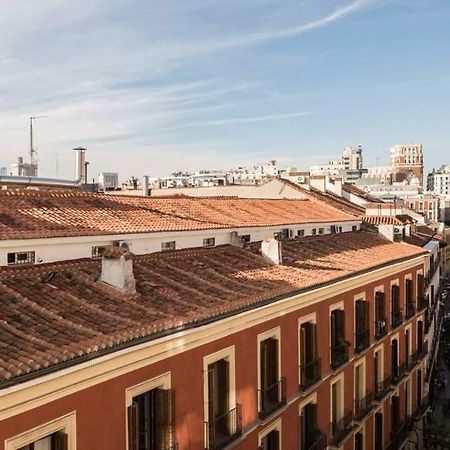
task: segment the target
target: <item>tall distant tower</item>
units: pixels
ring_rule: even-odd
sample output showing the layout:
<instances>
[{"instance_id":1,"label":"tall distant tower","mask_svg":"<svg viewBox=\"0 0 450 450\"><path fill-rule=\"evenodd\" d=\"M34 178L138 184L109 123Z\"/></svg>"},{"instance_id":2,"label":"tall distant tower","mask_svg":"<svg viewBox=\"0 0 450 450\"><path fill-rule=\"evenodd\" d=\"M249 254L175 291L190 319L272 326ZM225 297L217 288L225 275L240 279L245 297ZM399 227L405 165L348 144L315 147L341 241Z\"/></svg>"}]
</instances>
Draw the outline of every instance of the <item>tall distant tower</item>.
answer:
<instances>
[{"instance_id":1,"label":"tall distant tower","mask_svg":"<svg viewBox=\"0 0 450 450\"><path fill-rule=\"evenodd\" d=\"M75 178L82 183L86 183L86 173L85 156L86 148L82 147L78 147L73 149L76 153L75 174Z\"/></svg>"},{"instance_id":2,"label":"tall distant tower","mask_svg":"<svg viewBox=\"0 0 450 450\"><path fill-rule=\"evenodd\" d=\"M420 181L420 184L423 185L423 153L421 144L399 144L390 148L391 156L391 164L393 171L393 182L400 182L413 176L417 177Z\"/></svg>"}]
</instances>

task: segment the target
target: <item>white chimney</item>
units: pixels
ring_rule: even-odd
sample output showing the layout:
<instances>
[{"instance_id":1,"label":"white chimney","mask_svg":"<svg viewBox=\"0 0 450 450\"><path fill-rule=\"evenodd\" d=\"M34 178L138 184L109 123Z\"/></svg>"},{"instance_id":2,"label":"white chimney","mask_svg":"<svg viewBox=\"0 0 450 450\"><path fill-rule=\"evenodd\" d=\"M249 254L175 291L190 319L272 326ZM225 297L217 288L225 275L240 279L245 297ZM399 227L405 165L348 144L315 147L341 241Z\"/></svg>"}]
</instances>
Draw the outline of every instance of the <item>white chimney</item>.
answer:
<instances>
[{"instance_id":1,"label":"white chimney","mask_svg":"<svg viewBox=\"0 0 450 450\"><path fill-rule=\"evenodd\" d=\"M326 180L325 176L312 176L309 178L310 186L322 192L326 192Z\"/></svg>"},{"instance_id":2,"label":"white chimney","mask_svg":"<svg viewBox=\"0 0 450 450\"><path fill-rule=\"evenodd\" d=\"M274 264L278 265L282 265L282 242L275 239L274 237L270 239L264 240L261 243L261 253L264 258Z\"/></svg>"},{"instance_id":3,"label":"white chimney","mask_svg":"<svg viewBox=\"0 0 450 450\"><path fill-rule=\"evenodd\" d=\"M149 196L149 177L147 176L143 176L143 196Z\"/></svg>"},{"instance_id":4,"label":"white chimney","mask_svg":"<svg viewBox=\"0 0 450 450\"><path fill-rule=\"evenodd\" d=\"M78 147L73 149L76 153L76 154L75 177L78 182L85 183L86 181L86 175L85 156L86 148L80 147Z\"/></svg>"},{"instance_id":5,"label":"white chimney","mask_svg":"<svg viewBox=\"0 0 450 450\"><path fill-rule=\"evenodd\" d=\"M121 247L113 246L108 248L104 251L102 259L101 281L120 290L125 293L132 294L136 293L136 284L133 269L132 255L128 250Z\"/></svg>"}]
</instances>

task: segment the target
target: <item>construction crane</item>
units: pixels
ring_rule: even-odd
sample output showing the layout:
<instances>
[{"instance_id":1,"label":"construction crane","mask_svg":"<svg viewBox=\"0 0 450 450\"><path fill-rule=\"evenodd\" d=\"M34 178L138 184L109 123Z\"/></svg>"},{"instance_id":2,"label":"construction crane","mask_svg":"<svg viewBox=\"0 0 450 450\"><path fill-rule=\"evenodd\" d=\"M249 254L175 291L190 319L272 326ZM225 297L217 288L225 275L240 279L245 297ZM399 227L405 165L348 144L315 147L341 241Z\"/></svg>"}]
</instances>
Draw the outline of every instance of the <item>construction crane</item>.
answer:
<instances>
[{"instance_id":1,"label":"construction crane","mask_svg":"<svg viewBox=\"0 0 450 450\"><path fill-rule=\"evenodd\" d=\"M49 117L47 116L31 116L30 119L30 161L31 165L36 164L35 156L37 152L38 151L34 148L33 135L33 121L37 119L41 119Z\"/></svg>"}]
</instances>

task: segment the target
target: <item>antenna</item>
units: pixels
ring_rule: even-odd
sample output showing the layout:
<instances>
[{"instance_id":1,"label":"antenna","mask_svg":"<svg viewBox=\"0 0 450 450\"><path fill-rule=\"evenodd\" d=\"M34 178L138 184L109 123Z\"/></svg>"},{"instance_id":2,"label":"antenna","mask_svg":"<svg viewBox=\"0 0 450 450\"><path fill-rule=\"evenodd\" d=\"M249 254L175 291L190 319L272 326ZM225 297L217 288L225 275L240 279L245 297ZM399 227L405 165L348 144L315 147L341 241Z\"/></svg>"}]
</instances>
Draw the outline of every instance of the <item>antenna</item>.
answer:
<instances>
[{"instance_id":1,"label":"antenna","mask_svg":"<svg viewBox=\"0 0 450 450\"><path fill-rule=\"evenodd\" d=\"M34 148L33 135L33 121L37 119L47 118L49 116L31 116L30 119L30 161L31 165L36 163L35 158L36 153L37 153L36 149Z\"/></svg>"}]
</instances>

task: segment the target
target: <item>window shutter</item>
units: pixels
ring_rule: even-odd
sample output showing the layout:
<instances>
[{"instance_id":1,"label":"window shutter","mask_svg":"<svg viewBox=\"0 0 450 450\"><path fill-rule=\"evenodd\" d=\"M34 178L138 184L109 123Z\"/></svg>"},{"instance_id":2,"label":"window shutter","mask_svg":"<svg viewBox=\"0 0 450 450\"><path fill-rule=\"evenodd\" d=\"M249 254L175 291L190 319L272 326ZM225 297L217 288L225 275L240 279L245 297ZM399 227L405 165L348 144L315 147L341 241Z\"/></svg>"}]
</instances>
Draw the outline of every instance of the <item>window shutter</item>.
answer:
<instances>
[{"instance_id":1,"label":"window shutter","mask_svg":"<svg viewBox=\"0 0 450 450\"><path fill-rule=\"evenodd\" d=\"M218 373L219 377L218 388L220 391L220 397L219 395L220 400L219 409L221 412L223 414L229 411L229 399L228 395L229 391L229 363L225 359L221 359L223 360L218 361L218 369L219 369Z\"/></svg>"},{"instance_id":2,"label":"window shutter","mask_svg":"<svg viewBox=\"0 0 450 450\"><path fill-rule=\"evenodd\" d=\"M279 450L280 445L280 439L279 432L278 430L274 430L271 432L272 436L271 435L272 444L271 449L275 450Z\"/></svg>"},{"instance_id":3,"label":"window shutter","mask_svg":"<svg viewBox=\"0 0 450 450\"><path fill-rule=\"evenodd\" d=\"M269 355L268 340L260 341L260 363L261 365L260 370L260 374L261 380L260 378L261 389L264 390L268 387L268 377Z\"/></svg>"},{"instance_id":4,"label":"window shutter","mask_svg":"<svg viewBox=\"0 0 450 450\"><path fill-rule=\"evenodd\" d=\"M400 308L399 299L400 301L399 290L399 286L397 285L393 285L392 288L392 303L395 310L399 310Z\"/></svg>"},{"instance_id":5,"label":"window shutter","mask_svg":"<svg viewBox=\"0 0 450 450\"><path fill-rule=\"evenodd\" d=\"M417 288L418 296L422 298L424 295L424 276L421 274L420 273L417 277L417 284L418 284Z\"/></svg>"},{"instance_id":6,"label":"window shutter","mask_svg":"<svg viewBox=\"0 0 450 450\"><path fill-rule=\"evenodd\" d=\"M306 325L305 323L301 325L300 330L300 364L303 365L306 363L306 351L307 353L306 346L306 338L307 340L306 333Z\"/></svg>"},{"instance_id":7,"label":"window shutter","mask_svg":"<svg viewBox=\"0 0 450 450\"><path fill-rule=\"evenodd\" d=\"M129 450L139 450L139 408L137 403L133 402L131 406L128 407L128 446Z\"/></svg>"},{"instance_id":8,"label":"window shutter","mask_svg":"<svg viewBox=\"0 0 450 450\"><path fill-rule=\"evenodd\" d=\"M68 450L68 436L66 433L62 432L57 432L51 435L51 450Z\"/></svg>"},{"instance_id":9,"label":"window shutter","mask_svg":"<svg viewBox=\"0 0 450 450\"><path fill-rule=\"evenodd\" d=\"M332 311L330 320L331 324L331 349L335 349L337 345L337 327L338 329L337 322L337 313L336 315L337 310L333 310L335 311Z\"/></svg>"},{"instance_id":10,"label":"window shutter","mask_svg":"<svg viewBox=\"0 0 450 450\"><path fill-rule=\"evenodd\" d=\"M377 320L384 320L385 318L385 296L383 292L377 292L376 295L376 308Z\"/></svg>"},{"instance_id":11,"label":"window shutter","mask_svg":"<svg viewBox=\"0 0 450 450\"><path fill-rule=\"evenodd\" d=\"M174 439L174 401L175 397L174 390L156 389L155 392L156 405L155 418L156 424L157 446L159 450L165 450L169 448L173 445Z\"/></svg>"},{"instance_id":12,"label":"window shutter","mask_svg":"<svg viewBox=\"0 0 450 450\"><path fill-rule=\"evenodd\" d=\"M315 324L311 324L311 335L312 341L311 339L312 355L312 359L315 360L318 358L318 350L317 331L317 325Z\"/></svg>"}]
</instances>

